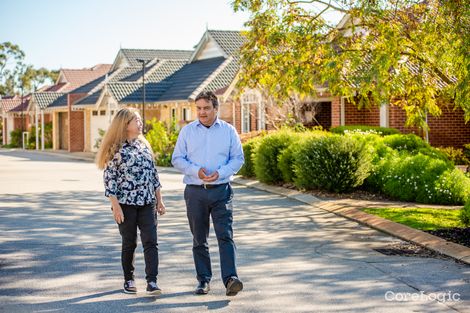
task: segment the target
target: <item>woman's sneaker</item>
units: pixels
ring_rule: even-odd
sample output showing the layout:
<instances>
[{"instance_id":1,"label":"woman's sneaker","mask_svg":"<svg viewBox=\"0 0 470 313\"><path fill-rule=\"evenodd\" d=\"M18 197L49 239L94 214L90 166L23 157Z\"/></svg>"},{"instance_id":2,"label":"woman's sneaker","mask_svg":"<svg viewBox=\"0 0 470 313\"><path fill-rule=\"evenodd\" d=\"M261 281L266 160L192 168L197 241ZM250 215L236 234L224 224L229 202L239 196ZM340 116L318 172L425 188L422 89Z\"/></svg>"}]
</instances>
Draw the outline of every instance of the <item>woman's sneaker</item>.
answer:
<instances>
[{"instance_id":1,"label":"woman's sneaker","mask_svg":"<svg viewBox=\"0 0 470 313\"><path fill-rule=\"evenodd\" d=\"M159 295L163 292L162 291L158 286L156 282L152 281L147 284L147 289L146 287L147 294L154 295Z\"/></svg>"},{"instance_id":2,"label":"woman's sneaker","mask_svg":"<svg viewBox=\"0 0 470 313\"><path fill-rule=\"evenodd\" d=\"M129 294L133 294L137 293L137 288L136 288L134 280L130 280L125 282L124 283L124 292Z\"/></svg>"}]
</instances>

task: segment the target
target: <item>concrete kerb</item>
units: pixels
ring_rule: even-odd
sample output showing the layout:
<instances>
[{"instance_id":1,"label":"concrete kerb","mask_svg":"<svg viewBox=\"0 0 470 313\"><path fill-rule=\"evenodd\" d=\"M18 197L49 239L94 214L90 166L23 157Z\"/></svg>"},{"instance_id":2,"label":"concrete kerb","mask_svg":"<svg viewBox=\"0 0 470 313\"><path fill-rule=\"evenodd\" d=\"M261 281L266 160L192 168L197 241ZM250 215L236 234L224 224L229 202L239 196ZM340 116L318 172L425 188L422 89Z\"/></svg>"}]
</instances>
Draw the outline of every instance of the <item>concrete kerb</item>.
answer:
<instances>
[{"instance_id":1,"label":"concrete kerb","mask_svg":"<svg viewBox=\"0 0 470 313\"><path fill-rule=\"evenodd\" d=\"M454 243L445 240L441 238L407 226L373 215L366 213L359 209L370 207L380 207L381 203L387 206L395 205L399 207L403 207L408 206L404 203L400 202L394 202L366 201L347 199L333 200L321 200L314 196L297 191L277 186L270 186L254 180L236 177L233 182L238 184L291 198L346 218L401 239L424 247L455 259L470 265L470 248ZM421 207L420 205L412 204L415 207ZM459 207L450 207L454 209Z\"/></svg>"}]
</instances>

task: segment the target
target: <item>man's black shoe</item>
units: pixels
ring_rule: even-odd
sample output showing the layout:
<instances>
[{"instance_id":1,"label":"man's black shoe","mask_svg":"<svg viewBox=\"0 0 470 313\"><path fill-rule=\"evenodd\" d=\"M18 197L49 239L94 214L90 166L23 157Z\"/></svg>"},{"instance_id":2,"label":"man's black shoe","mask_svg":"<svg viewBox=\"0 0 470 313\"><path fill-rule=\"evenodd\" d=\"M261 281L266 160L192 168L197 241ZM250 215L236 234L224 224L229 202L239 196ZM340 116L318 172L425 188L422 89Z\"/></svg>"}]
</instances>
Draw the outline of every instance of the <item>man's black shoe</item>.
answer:
<instances>
[{"instance_id":1,"label":"man's black shoe","mask_svg":"<svg viewBox=\"0 0 470 313\"><path fill-rule=\"evenodd\" d=\"M198 285L195 290L195 294L201 295L206 294L209 292L210 288L209 282L201 281Z\"/></svg>"},{"instance_id":2,"label":"man's black shoe","mask_svg":"<svg viewBox=\"0 0 470 313\"><path fill-rule=\"evenodd\" d=\"M236 277L231 277L228 281L226 287L226 295L229 296L234 296L243 289L243 283Z\"/></svg>"}]
</instances>

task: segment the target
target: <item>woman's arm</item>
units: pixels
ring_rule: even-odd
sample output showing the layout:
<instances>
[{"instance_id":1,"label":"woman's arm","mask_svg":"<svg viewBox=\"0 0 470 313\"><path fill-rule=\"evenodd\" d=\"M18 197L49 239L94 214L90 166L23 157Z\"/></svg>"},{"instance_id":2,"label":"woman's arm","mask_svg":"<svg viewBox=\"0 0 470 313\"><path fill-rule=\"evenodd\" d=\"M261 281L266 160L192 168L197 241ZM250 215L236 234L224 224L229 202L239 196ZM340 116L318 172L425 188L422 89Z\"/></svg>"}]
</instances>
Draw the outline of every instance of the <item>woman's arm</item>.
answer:
<instances>
[{"instance_id":1,"label":"woman's arm","mask_svg":"<svg viewBox=\"0 0 470 313\"><path fill-rule=\"evenodd\" d=\"M155 191L155 193L157 201L157 212L161 215L165 214L166 212L166 208L163 201L161 193L161 189L159 186Z\"/></svg>"},{"instance_id":2,"label":"woman's arm","mask_svg":"<svg viewBox=\"0 0 470 313\"><path fill-rule=\"evenodd\" d=\"M109 196L110 201L112 206L113 215L115 220L118 224L120 224L124 222L124 215L121 207L116 197L117 196Z\"/></svg>"}]
</instances>

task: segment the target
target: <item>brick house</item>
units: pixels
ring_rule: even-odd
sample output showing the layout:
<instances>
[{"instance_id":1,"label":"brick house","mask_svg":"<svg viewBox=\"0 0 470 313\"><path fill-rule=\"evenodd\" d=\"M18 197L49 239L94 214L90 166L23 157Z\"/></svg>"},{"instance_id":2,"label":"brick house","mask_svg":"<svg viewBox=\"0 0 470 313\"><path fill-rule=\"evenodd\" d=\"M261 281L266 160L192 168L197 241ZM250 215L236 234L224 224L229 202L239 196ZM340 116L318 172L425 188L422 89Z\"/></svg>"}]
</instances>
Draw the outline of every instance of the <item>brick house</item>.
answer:
<instances>
[{"instance_id":1,"label":"brick house","mask_svg":"<svg viewBox=\"0 0 470 313\"><path fill-rule=\"evenodd\" d=\"M111 66L110 64L100 64L91 68L79 69L61 69L56 84L54 85L55 91L50 91L36 92L32 94L31 101L28 108L29 112L36 117L36 121L42 120L42 116L50 116L43 121L51 120L53 125L52 138L54 150L83 151L85 133L84 116L82 112L72 110L72 103L77 100L85 96L97 86L104 81Z\"/></svg>"},{"instance_id":2,"label":"brick house","mask_svg":"<svg viewBox=\"0 0 470 313\"><path fill-rule=\"evenodd\" d=\"M338 126L349 125L363 125L389 127L395 128L399 130L403 133L414 133L424 138L426 135L422 131L415 127L405 127L406 116L406 112L400 107L389 104L359 109L344 97L329 94L326 89L321 90L318 97L305 102L306 109L305 111L310 113L308 117L304 116L306 124L313 125L320 125L327 129ZM458 148L462 148L464 144L470 143L470 125L465 123L464 112L461 108L456 109L452 103L444 103L441 105L442 113L440 116L436 117L429 115L427 119L429 130L428 136L430 144L434 146L452 146ZM347 15L338 23L337 28L344 29L351 21L350 17ZM352 35L349 29L342 35L346 36ZM315 120L311 118L313 111L317 113ZM361 31L361 28L356 28L357 33ZM309 111L309 107L314 108L313 110Z\"/></svg>"},{"instance_id":3,"label":"brick house","mask_svg":"<svg viewBox=\"0 0 470 313\"><path fill-rule=\"evenodd\" d=\"M2 144L6 145L11 143L11 132L15 130L20 129L27 132L29 126L30 118L27 113L26 109L29 103L30 95L23 97L18 96L4 97L0 100L0 110L2 121Z\"/></svg>"},{"instance_id":4,"label":"brick house","mask_svg":"<svg viewBox=\"0 0 470 313\"><path fill-rule=\"evenodd\" d=\"M137 58L149 61L145 68L145 119L149 120L155 117L161 121L168 122L175 119L179 128L192 121L196 116L194 100L199 92L207 90L215 91L220 101L219 116L228 122L233 124L241 134L255 130L266 129L264 101L261 101L261 95L255 91L249 91L245 93L238 99L235 87L240 66L238 59L238 51L244 41L240 31L207 30L193 51L121 49L116 58L107 80L99 90L76 102L73 106L74 110L84 109L90 130L86 132L86 140L85 151L95 151L94 143L98 137L98 129L106 129L117 109L124 106L142 109L142 63L138 63Z\"/></svg>"},{"instance_id":5,"label":"brick house","mask_svg":"<svg viewBox=\"0 0 470 313\"><path fill-rule=\"evenodd\" d=\"M11 144L11 131L20 129L24 132L29 131L31 125L37 125L34 122L34 117L29 110L32 94L28 94L22 97L17 95L14 96L4 97L0 99L0 113L2 120L2 145ZM55 86L45 86L40 88L38 92L46 92L55 90ZM46 115L45 119L46 123L50 121Z\"/></svg>"}]
</instances>

